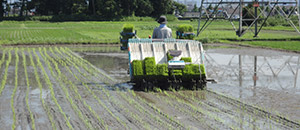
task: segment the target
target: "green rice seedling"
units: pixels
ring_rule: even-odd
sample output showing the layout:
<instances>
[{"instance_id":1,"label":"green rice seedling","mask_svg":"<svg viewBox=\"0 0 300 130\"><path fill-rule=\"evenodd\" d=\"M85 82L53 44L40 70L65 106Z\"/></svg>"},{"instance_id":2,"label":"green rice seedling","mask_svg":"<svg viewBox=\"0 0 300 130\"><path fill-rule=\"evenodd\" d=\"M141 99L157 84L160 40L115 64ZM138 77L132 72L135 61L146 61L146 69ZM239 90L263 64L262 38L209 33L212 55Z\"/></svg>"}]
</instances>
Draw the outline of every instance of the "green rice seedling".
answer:
<instances>
[{"instance_id":1,"label":"green rice seedling","mask_svg":"<svg viewBox=\"0 0 300 130\"><path fill-rule=\"evenodd\" d=\"M125 128L126 126L126 124L122 121L118 118L120 117L115 116L108 108L96 95L86 84L87 83L83 83L82 81L82 83L85 87L92 95L98 102L101 106L105 108L105 110L109 112L109 114L119 121ZM61 54L61 51L60 53L58 49L57 52ZM53 55L57 55L55 53L54 54L52 50ZM108 95L107 95L108 97L110 96ZM70 58L65 58L68 59ZM74 63L73 65L75 65Z\"/></svg>"},{"instance_id":2,"label":"green rice seedling","mask_svg":"<svg viewBox=\"0 0 300 130\"><path fill-rule=\"evenodd\" d=\"M42 103L42 105L47 114L52 126L52 129L56 129L56 126L54 121L53 116L50 111L50 110L46 104L43 98L43 94L42 93L43 87L40 81L40 75L39 77L38 72L35 64L33 60L33 57L31 53L31 51L28 47L29 56L31 64L31 65L34 69L34 74L40 91L40 99ZM35 50L33 47L32 51L34 52Z\"/></svg>"},{"instance_id":3,"label":"green rice seedling","mask_svg":"<svg viewBox=\"0 0 300 130\"><path fill-rule=\"evenodd\" d=\"M177 31L182 32L193 32L193 30L194 30L192 25L186 24L182 24L178 26Z\"/></svg>"},{"instance_id":4,"label":"green rice seedling","mask_svg":"<svg viewBox=\"0 0 300 130\"><path fill-rule=\"evenodd\" d=\"M33 116L32 112L29 105L29 94L30 86L28 76L26 62L26 57L24 52L24 48L23 47L22 52L23 64L25 76L27 88L26 91L26 95L25 99L26 101L26 105L30 115L31 125L31 129L33 130L37 129L35 127L35 120Z\"/></svg>"},{"instance_id":5,"label":"green rice seedling","mask_svg":"<svg viewBox=\"0 0 300 130\"><path fill-rule=\"evenodd\" d=\"M153 104L146 101L140 97L137 96L138 99L151 108L156 112L161 115L163 116L177 125L178 125L178 127L184 128L184 126L180 123L177 121L170 118L170 116L164 113L159 109L153 105ZM172 127L169 123L168 126L170 130ZM158 119L160 118L156 119L156 120L160 121Z\"/></svg>"},{"instance_id":6,"label":"green rice seedling","mask_svg":"<svg viewBox=\"0 0 300 130\"><path fill-rule=\"evenodd\" d=\"M8 72L8 68L10 64L11 60L12 55L11 57L11 50L13 49L9 49L8 56L8 60L6 61L6 65L4 75L2 79L0 90L0 97L2 95L2 91L4 90L6 84Z\"/></svg>"},{"instance_id":7,"label":"green rice seedling","mask_svg":"<svg viewBox=\"0 0 300 130\"><path fill-rule=\"evenodd\" d=\"M167 93L167 91L164 91L164 92L167 96L176 100L178 100L176 101L184 104L192 108L192 110L197 111L195 112L199 112L210 117L211 118L217 121L218 121L223 124L226 125L225 121L217 116L216 114L210 112L205 110L200 107L196 107L190 103L185 102L183 99L176 97L178 96L172 95ZM237 128L236 126L232 125L228 127Z\"/></svg>"},{"instance_id":8,"label":"green rice seedling","mask_svg":"<svg viewBox=\"0 0 300 130\"><path fill-rule=\"evenodd\" d=\"M14 100L18 85L18 67L19 61L18 48L16 48L15 50L14 48L16 60L15 63L15 86L13 90L13 92L11 96L11 105L13 116L13 120L12 129L14 130L16 127L16 115L14 105Z\"/></svg>"},{"instance_id":9,"label":"green rice seedling","mask_svg":"<svg viewBox=\"0 0 300 130\"><path fill-rule=\"evenodd\" d=\"M83 102L85 106L89 109L98 120L98 121L102 123L102 125L106 128L104 129L108 129L107 125L104 124L104 122L96 113L92 108L91 106L87 104L85 100L82 100L82 98L78 92L77 87L75 87L75 86L72 82L68 81L68 79L65 75L61 75L61 71L60 70L57 66L59 66L56 64L58 64L53 58L48 55L46 50L44 47L43 51L44 49L44 54L41 53L43 52L40 52L45 60L49 60L54 64L55 64L56 67L55 68L57 72L60 75L57 75L53 73L51 73L58 81L62 81L59 79L64 79L62 80L66 82L73 88L69 90L74 90L76 94L76 97ZM80 80L77 76L73 74L73 72L68 68L70 67L66 66L67 70L78 80ZM62 85L62 82L60 82L61 86L64 86L65 87L63 83ZM48 67L51 68L53 67L49 66L50 64L48 64Z\"/></svg>"},{"instance_id":10,"label":"green rice seedling","mask_svg":"<svg viewBox=\"0 0 300 130\"><path fill-rule=\"evenodd\" d=\"M4 64L5 58L5 57L7 49L4 49L2 52L2 57L0 61L0 70L2 67L3 62ZM0 93L0 95L1 95L1 94Z\"/></svg>"},{"instance_id":11,"label":"green rice seedling","mask_svg":"<svg viewBox=\"0 0 300 130\"><path fill-rule=\"evenodd\" d=\"M44 80L45 78L46 83L49 87L51 95L51 97L54 102L58 108L60 112L64 117L66 121L67 125L70 128L68 129L73 129L72 125L70 124L69 119L63 111L55 96L55 95L52 82L50 80L43 66L40 61L39 57L36 53L35 50L33 53L35 54L37 61L37 65L41 68L43 75ZM77 110L78 113L80 118L84 121L85 125L89 128L92 128L90 124L85 120L82 117L82 113L78 110L77 106L73 103L73 101L69 96L68 90L64 87L62 87L62 88L64 92L66 97L70 103L73 109ZM44 59L47 64L49 65L49 61ZM39 52L41 49L42 48L39 48ZM53 71L54 70L50 71L53 72Z\"/></svg>"},{"instance_id":12,"label":"green rice seedling","mask_svg":"<svg viewBox=\"0 0 300 130\"><path fill-rule=\"evenodd\" d=\"M133 24L124 24L123 27L123 32L133 32L134 26Z\"/></svg>"},{"instance_id":13,"label":"green rice seedling","mask_svg":"<svg viewBox=\"0 0 300 130\"><path fill-rule=\"evenodd\" d=\"M191 57L183 57L179 60L183 60L185 62L192 62L192 61Z\"/></svg>"},{"instance_id":14,"label":"green rice seedling","mask_svg":"<svg viewBox=\"0 0 300 130\"><path fill-rule=\"evenodd\" d=\"M2 52L2 57L0 61L0 66L1 66L5 59L7 49L4 49Z\"/></svg>"},{"instance_id":15,"label":"green rice seedling","mask_svg":"<svg viewBox=\"0 0 300 130\"><path fill-rule=\"evenodd\" d=\"M157 71L155 59L154 57L147 57L144 59L145 71L145 75L150 76L156 75L157 73Z\"/></svg>"},{"instance_id":16,"label":"green rice seedling","mask_svg":"<svg viewBox=\"0 0 300 130\"><path fill-rule=\"evenodd\" d=\"M98 77L102 79L103 79L103 77L99 77L99 74L100 74L106 78L107 78L107 82L115 83L116 81L116 80L112 78L98 69L89 62L83 59L76 54L75 54L68 48L60 48L61 50L65 50L64 52L66 53L63 53L69 55L67 56L72 56L73 58L73 60L78 61L79 64L80 62L80 66L81 64L83 68L89 72L97 72L99 73L95 75L93 75ZM85 64L87 65L82 65ZM56 47L55 49L57 49Z\"/></svg>"}]
</instances>

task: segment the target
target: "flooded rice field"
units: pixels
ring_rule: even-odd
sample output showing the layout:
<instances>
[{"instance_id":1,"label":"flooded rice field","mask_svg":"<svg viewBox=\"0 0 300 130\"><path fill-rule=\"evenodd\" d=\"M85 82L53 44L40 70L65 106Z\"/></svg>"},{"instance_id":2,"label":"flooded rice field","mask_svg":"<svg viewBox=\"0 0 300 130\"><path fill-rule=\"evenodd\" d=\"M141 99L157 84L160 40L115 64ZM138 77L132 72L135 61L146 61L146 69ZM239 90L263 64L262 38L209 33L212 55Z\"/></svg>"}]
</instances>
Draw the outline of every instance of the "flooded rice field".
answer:
<instances>
[{"instance_id":1,"label":"flooded rice field","mask_svg":"<svg viewBox=\"0 0 300 130\"><path fill-rule=\"evenodd\" d=\"M215 79L219 82L215 84L208 84L208 91L172 91L146 92L134 91L130 89L128 70L128 57L126 52L119 51L119 47L76 46L72 47L50 47L28 48L0 48L0 123L1 129L300 129L300 85L298 80L299 58L298 54L259 49L205 46L206 54L206 66L208 77Z\"/></svg>"}]
</instances>

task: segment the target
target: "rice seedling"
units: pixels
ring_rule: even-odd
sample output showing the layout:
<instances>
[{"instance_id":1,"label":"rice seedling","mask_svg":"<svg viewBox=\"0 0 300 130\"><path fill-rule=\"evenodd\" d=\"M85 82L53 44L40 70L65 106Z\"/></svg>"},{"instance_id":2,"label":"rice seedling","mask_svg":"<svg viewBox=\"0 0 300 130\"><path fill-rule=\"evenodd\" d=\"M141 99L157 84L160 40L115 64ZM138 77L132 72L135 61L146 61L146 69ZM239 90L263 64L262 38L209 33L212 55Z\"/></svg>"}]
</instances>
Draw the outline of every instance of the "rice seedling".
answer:
<instances>
[{"instance_id":1,"label":"rice seedling","mask_svg":"<svg viewBox=\"0 0 300 130\"><path fill-rule=\"evenodd\" d=\"M8 56L8 60L6 61L6 65L4 75L2 79L0 90L0 96L1 96L6 84L7 77L8 73L8 68L10 64L11 60L12 57L11 52L12 49L9 49Z\"/></svg>"},{"instance_id":2,"label":"rice seedling","mask_svg":"<svg viewBox=\"0 0 300 130\"><path fill-rule=\"evenodd\" d=\"M57 76L56 74L52 72L51 73L53 76L54 78L55 76L58 81L60 81L62 80L59 79L63 79L62 81L68 82L67 83L73 88L71 89L69 90L74 90L76 94L76 97L84 103L84 104L92 113L105 128L105 129L109 129L108 128L106 124L104 124L104 122L97 114L92 108L91 106L87 104L85 100L82 100L82 98L80 94L78 92L77 88L72 82L68 81L68 78L64 75L62 75L60 69L56 66L58 66L58 63L51 57L47 54L46 48L43 48L44 52L44 55L43 53L41 49L40 48L40 53L45 61L48 63L48 67L52 69L52 67L51 67L49 62L47 61L49 60L55 65L55 69L58 74ZM73 72L70 70L68 66L66 66L66 67L71 74L71 71L73 75ZM60 83L60 85L65 87L63 83L61 82ZM76 76L75 74L74 76Z\"/></svg>"},{"instance_id":3,"label":"rice seedling","mask_svg":"<svg viewBox=\"0 0 300 130\"><path fill-rule=\"evenodd\" d=\"M16 60L15 63L15 86L13 90L13 92L11 96L11 107L13 115L13 120L12 129L14 130L16 127L16 115L14 105L14 100L18 85L18 67L19 61L18 48L16 48L15 50L14 48Z\"/></svg>"},{"instance_id":4,"label":"rice seedling","mask_svg":"<svg viewBox=\"0 0 300 130\"><path fill-rule=\"evenodd\" d=\"M26 100L26 104L28 111L30 115L31 125L31 129L33 130L37 129L35 127L35 120L33 116L33 114L30 108L29 103L29 95L30 85L28 77L26 62L26 57L24 52L24 48L23 47L22 52L23 64L25 76L27 89L26 90L26 98L25 96Z\"/></svg>"},{"instance_id":5,"label":"rice seedling","mask_svg":"<svg viewBox=\"0 0 300 130\"><path fill-rule=\"evenodd\" d=\"M97 100L99 104L105 108L105 110L109 112L109 114L113 117L125 127L127 127L127 126L124 122L120 120L120 118L116 116L116 115L112 113L110 109L108 109L108 108L97 96L88 86L86 83L82 82L82 83L88 91L89 92L91 93L93 97ZM79 65L81 64L81 67L85 65L82 64L81 63L83 62L80 62L76 59L72 59L75 61L73 62L70 61L71 58L66 57L65 60L66 58L68 62L69 61L73 66L78 66L75 64L79 64ZM110 98L109 94L102 86L101 89L102 87L102 92L103 90L106 94L106 96ZM59 52L61 51L57 49L56 52L57 52L63 56L61 52ZM98 77L98 74L93 73L93 75L97 75ZM82 80L80 80L77 78L80 82ZM87 69L88 68L84 69L87 70ZM55 55L54 52L53 54ZM79 67L74 67L77 68ZM64 64L66 64L65 62Z\"/></svg>"},{"instance_id":6,"label":"rice seedling","mask_svg":"<svg viewBox=\"0 0 300 130\"><path fill-rule=\"evenodd\" d=\"M40 99L42 103L42 105L48 116L48 118L50 121L52 128L52 129L56 129L56 127L53 117L52 113L50 111L49 107L47 106L43 97L43 92L42 94L43 87L40 80L40 75L39 77L38 72L35 64L33 60L33 55L32 57L31 51L36 51L35 50L34 48L31 50L28 48L29 57L30 59L31 65L34 69L34 74L40 91Z\"/></svg>"},{"instance_id":7,"label":"rice seedling","mask_svg":"<svg viewBox=\"0 0 300 130\"><path fill-rule=\"evenodd\" d=\"M34 54L36 58L37 64L41 69L43 74L43 78L45 79L46 83L48 86L50 90L51 96L52 99L58 108L60 112L63 116L64 117L68 127L70 128L68 129L73 129L72 125L70 124L69 119L63 111L55 96L55 91L54 93L53 85L48 76L41 62L40 63L40 59L39 57L35 51L33 51ZM69 94L65 87L62 87L63 91L64 89L65 95L70 102L73 108L75 108L77 111L78 109L73 103L73 101L70 97L69 99ZM85 121L85 122L88 127L88 128L92 128L90 124L86 122L86 120L82 120L84 121ZM82 113L81 114L78 110L77 112L81 115L80 117L82 117ZM47 60L44 61L47 63ZM53 72L52 70L51 72Z\"/></svg>"}]
</instances>

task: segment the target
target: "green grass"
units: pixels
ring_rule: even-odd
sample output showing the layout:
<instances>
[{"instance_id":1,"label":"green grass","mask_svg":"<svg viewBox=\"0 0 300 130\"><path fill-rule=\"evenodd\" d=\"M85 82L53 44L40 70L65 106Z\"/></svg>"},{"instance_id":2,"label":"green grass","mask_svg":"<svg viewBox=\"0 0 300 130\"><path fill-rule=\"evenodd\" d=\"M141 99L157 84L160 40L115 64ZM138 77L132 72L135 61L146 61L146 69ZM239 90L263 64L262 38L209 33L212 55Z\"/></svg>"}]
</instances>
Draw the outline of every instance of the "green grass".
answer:
<instances>
[{"instance_id":1,"label":"green grass","mask_svg":"<svg viewBox=\"0 0 300 130\"><path fill-rule=\"evenodd\" d=\"M300 51L300 41L250 41L238 42L224 41L224 43L230 43L244 45L259 46L261 47L272 48L285 50L294 51Z\"/></svg>"},{"instance_id":2,"label":"green grass","mask_svg":"<svg viewBox=\"0 0 300 130\"><path fill-rule=\"evenodd\" d=\"M120 32L122 31L124 24L133 24L139 38L148 38L148 36L152 34L154 28L160 25L156 22L142 21L100 22L48 22L26 21L21 22L13 21L0 22L0 44L72 44L77 43L81 44L88 43L119 43ZM290 43L300 43L300 38L298 33L296 33L292 27L277 26L273 27L264 27L260 33L258 38L253 38L253 34L250 30L242 37L238 37L233 30L231 24L226 21L215 21L203 32L194 40L199 40L205 43L223 42L224 40L231 43L238 41L243 41L242 44L249 44L259 46L265 46L278 48L292 50L299 48L294 46L294 44L285 44L285 41L293 41ZM177 37L175 33L179 25L187 24L193 26L195 34L197 31L198 21L170 21L167 26L173 30L173 38ZM261 44L262 40L276 41L269 44ZM244 39L251 40L259 40L256 42L245 42ZM233 24L237 25L237 21ZM201 24L205 23L203 20ZM284 44L285 46L279 47ZM274 46L277 44L278 42L278 46Z\"/></svg>"}]
</instances>

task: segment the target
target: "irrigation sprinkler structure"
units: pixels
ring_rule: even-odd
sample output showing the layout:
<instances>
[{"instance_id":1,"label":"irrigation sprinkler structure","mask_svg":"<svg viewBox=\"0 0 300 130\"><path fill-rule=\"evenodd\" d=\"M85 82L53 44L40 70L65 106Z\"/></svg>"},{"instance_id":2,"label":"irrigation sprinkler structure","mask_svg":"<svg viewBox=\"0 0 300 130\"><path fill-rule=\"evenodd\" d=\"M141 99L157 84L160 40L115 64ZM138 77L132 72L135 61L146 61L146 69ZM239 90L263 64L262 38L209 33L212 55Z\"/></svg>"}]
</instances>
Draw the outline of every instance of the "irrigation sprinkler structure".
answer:
<instances>
[{"instance_id":1,"label":"irrigation sprinkler structure","mask_svg":"<svg viewBox=\"0 0 300 130\"><path fill-rule=\"evenodd\" d=\"M231 24L237 36L241 37L250 30L252 31L256 38L260 32L267 21L269 17L275 16L275 14L286 20L290 26L294 28L296 32L300 34L300 18L299 13L300 9L299 4L299 0L201 0L201 4L199 10L200 14L199 16L198 25L197 36L203 32L214 20L219 19L223 19L228 20ZM251 5L255 10L251 12L249 8L245 7ZM210 6L214 8L212 10L206 9ZM238 25L235 25L234 21L238 21ZM297 17L296 20L292 20L292 17ZM204 18L204 22L201 26L201 22ZM284 10L284 8L288 8L288 10ZM253 29L254 26L254 31Z\"/></svg>"}]
</instances>

